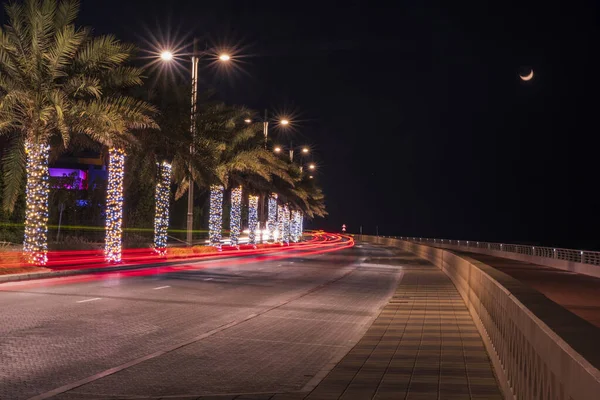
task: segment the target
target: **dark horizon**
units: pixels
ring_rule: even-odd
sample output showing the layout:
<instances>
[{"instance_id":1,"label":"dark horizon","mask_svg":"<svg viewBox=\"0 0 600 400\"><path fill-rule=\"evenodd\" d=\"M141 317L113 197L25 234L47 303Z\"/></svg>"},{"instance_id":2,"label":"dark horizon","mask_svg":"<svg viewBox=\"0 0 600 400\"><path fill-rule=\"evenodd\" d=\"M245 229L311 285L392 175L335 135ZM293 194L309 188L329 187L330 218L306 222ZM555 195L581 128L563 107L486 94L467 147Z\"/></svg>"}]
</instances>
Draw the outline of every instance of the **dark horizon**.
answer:
<instances>
[{"instance_id":1,"label":"dark horizon","mask_svg":"<svg viewBox=\"0 0 600 400\"><path fill-rule=\"evenodd\" d=\"M597 174L596 93L600 87L598 76L599 4L583 0L562 7L544 2L489 4L478 2L412 2L374 7L365 1L350 1L342 9L332 2L300 3L222 1L212 4L132 0L126 2L82 0L79 24L92 26L98 33L112 33L145 49L149 33L181 39L207 33L216 42L233 42L242 45L244 73L236 73L233 80L217 75L202 75L222 100L258 109L286 109L297 113L299 122L296 143L312 144L319 167L318 178L326 194L329 217L306 225L338 232L345 223L350 232L374 233L377 225L380 234L509 242L600 250L599 218L593 189ZM517 76L532 67L534 79L523 83Z\"/></svg>"}]
</instances>

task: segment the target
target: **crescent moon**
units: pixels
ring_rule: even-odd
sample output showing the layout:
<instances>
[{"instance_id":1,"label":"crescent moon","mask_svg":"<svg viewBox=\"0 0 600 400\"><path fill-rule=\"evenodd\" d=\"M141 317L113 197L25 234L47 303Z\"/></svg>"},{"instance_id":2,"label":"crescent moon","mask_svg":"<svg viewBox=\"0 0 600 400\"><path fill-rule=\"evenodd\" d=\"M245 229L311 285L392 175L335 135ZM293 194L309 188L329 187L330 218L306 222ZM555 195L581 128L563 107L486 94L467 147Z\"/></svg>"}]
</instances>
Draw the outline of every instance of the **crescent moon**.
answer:
<instances>
[{"instance_id":1,"label":"crescent moon","mask_svg":"<svg viewBox=\"0 0 600 400\"><path fill-rule=\"evenodd\" d=\"M531 70L529 74L525 76L523 76L519 75L521 79L521 80L526 81L528 81L532 79L534 74L533 70Z\"/></svg>"}]
</instances>

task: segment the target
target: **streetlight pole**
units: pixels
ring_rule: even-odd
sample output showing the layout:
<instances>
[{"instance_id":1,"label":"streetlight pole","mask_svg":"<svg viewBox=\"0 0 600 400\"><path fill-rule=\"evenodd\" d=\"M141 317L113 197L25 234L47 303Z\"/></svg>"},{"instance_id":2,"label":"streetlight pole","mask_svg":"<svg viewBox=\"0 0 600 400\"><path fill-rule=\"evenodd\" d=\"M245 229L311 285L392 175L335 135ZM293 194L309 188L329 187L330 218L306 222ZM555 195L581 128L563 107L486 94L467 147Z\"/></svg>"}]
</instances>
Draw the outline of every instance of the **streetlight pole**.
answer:
<instances>
[{"instance_id":1,"label":"streetlight pole","mask_svg":"<svg viewBox=\"0 0 600 400\"><path fill-rule=\"evenodd\" d=\"M260 236L261 244L263 241L263 233L266 227L267 216L265 214L265 204L268 200L269 193L265 192L262 197L262 200L260 201L261 209L261 213L260 211L262 221L260 221L259 226L260 227L262 223L263 229L260 229ZM268 111L266 108L265 111L263 123L264 145L265 150L267 149L268 141Z\"/></svg>"},{"instance_id":2,"label":"streetlight pole","mask_svg":"<svg viewBox=\"0 0 600 400\"><path fill-rule=\"evenodd\" d=\"M201 54L207 54L206 51L198 52L198 41L196 37L193 42L193 51L191 56L192 66L191 72L192 78L191 102L190 115L190 130L191 136L190 151L189 170L188 204L186 241L190 247L193 243L193 220L194 192L193 167L192 167L194 152L194 144L196 133L198 77L198 71L200 58ZM172 61L176 55L166 48L161 52L160 57L163 61L168 62ZM218 56L219 61L228 62L232 59L228 53L223 53Z\"/></svg>"},{"instance_id":3,"label":"streetlight pole","mask_svg":"<svg viewBox=\"0 0 600 400\"><path fill-rule=\"evenodd\" d=\"M268 133L268 112L266 108L265 111L265 115L263 123L263 130L265 142L264 145L265 149L267 149Z\"/></svg>"},{"instance_id":4,"label":"streetlight pole","mask_svg":"<svg viewBox=\"0 0 600 400\"><path fill-rule=\"evenodd\" d=\"M193 242L193 222L194 218L193 214L194 200L194 184L192 166L194 151L194 143L196 131L197 101L197 88L198 72L199 58L197 52L197 39L194 39L193 52L191 59L192 63L192 80L191 103L190 133L191 133L190 153L189 174L188 202L187 221L187 233L186 240L189 246L192 246Z\"/></svg>"}]
</instances>

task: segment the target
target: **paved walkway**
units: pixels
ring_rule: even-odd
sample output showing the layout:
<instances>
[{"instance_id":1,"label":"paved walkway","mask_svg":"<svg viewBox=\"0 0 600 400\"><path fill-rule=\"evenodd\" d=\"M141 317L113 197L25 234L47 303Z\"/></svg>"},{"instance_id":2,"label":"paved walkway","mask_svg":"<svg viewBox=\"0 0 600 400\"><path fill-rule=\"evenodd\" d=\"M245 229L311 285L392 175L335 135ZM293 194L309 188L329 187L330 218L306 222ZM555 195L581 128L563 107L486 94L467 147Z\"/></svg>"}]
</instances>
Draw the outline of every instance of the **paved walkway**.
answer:
<instances>
[{"instance_id":1,"label":"paved walkway","mask_svg":"<svg viewBox=\"0 0 600 400\"><path fill-rule=\"evenodd\" d=\"M489 265L509 275L543 294L550 299L583 319L600 328L600 278L593 277L574 273L554 268L513 260L475 253L465 253L470 257Z\"/></svg>"},{"instance_id":2,"label":"paved walkway","mask_svg":"<svg viewBox=\"0 0 600 400\"><path fill-rule=\"evenodd\" d=\"M405 274L393 297L359 343L353 348L307 398L315 399L502 399L487 353L470 315L456 289L444 273L432 265L406 266ZM391 257L387 263L394 261L409 264L419 264L420 260L415 258L409 253L397 253L397 257ZM386 259L377 261L385 264Z\"/></svg>"}]
</instances>

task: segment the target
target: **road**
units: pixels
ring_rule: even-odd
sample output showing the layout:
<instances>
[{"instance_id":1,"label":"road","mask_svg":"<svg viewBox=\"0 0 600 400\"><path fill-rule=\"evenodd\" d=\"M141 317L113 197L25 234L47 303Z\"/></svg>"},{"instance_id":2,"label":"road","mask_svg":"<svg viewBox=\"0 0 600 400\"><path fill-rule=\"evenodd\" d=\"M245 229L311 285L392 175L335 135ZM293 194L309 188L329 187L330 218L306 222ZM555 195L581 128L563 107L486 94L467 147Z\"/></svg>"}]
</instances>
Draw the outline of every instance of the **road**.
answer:
<instances>
[{"instance_id":1,"label":"road","mask_svg":"<svg viewBox=\"0 0 600 400\"><path fill-rule=\"evenodd\" d=\"M56 398L61 399L94 399L175 396L203 396L212 394L277 393L300 391L314 387L361 338L394 292L402 275L401 267L378 268L362 263L368 257L386 251L368 247L354 247L324 254L311 250L299 251L286 257L270 257L200 262L177 268L83 276L0 285L0 399Z\"/></svg>"}]
</instances>

